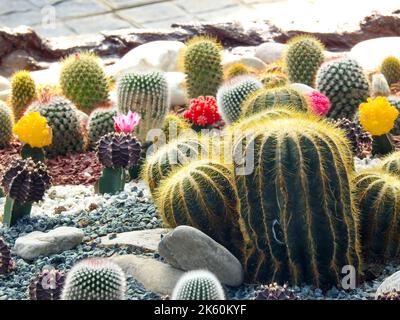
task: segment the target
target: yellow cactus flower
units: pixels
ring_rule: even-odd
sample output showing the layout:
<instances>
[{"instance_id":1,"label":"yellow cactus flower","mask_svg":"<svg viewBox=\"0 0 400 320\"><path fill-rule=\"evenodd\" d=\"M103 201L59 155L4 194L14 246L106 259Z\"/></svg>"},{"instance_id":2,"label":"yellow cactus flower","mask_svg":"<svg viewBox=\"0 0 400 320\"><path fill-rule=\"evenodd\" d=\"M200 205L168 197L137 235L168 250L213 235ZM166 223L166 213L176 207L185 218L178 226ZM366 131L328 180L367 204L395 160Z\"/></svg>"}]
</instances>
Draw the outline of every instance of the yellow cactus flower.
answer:
<instances>
[{"instance_id":1,"label":"yellow cactus flower","mask_svg":"<svg viewBox=\"0 0 400 320\"><path fill-rule=\"evenodd\" d=\"M362 103L359 107L360 118L360 122L364 130L368 131L370 133L375 136L379 136L387 133L391 131L394 126L395 121L399 115L399 111L395 107L391 105L385 97L378 96L374 99L368 98L366 103Z\"/></svg>"},{"instance_id":2,"label":"yellow cactus flower","mask_svg":"<svg viewBox=\"0 0 400 320\"><path fill-rule=\"evenodd\" d=\"M41 148L50 145L52 142L52 129L48 126L47 121L45 117L41 116L39 112L30 112L25 115L14 125L13 129L13 133L18 136L19 140L29 145L34 148Z\"/></svg>"}]
</instances>

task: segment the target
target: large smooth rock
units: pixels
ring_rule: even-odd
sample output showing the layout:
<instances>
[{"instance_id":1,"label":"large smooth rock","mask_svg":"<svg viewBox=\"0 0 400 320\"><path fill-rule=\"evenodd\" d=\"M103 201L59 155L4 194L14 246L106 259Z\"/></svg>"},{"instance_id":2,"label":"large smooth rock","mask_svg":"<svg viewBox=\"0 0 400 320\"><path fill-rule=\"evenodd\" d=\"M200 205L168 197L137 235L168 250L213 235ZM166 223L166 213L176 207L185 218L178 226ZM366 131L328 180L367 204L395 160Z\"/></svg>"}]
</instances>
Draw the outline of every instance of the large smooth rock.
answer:
<instances>
[{"instance_id":1,"label":"large smooth rock","mask_svg":"<svg viewBox=\"0 0 400 320\"><path fill-rule=\"evenodd\" d=\"M8 96L10 93L10 89L11 85L9 80L6 78L2 76L0 76L0 100L5 101L6 101Z\"/></svg>"},{"instance_id":2,"label":"large smooth rock","mask_svg":"<svg viewBox=\"0 0 400 320\"><path fill-rule=\"evenodd\" d=\"M393 290L400 291L400 271L398 271L393 274L385 279L380 285L377 290L375 294L375 298L382 294L389 292Z\"/></svg>"},{"instance_id":3,"label":"large smooth rock","mask_svg":"<svg viewBox=\"0 0 400 320\"><path fill-rule=\"evenodd\" d=\"M373 71L380 66L382 62L386 57L391 56L395 56L400 59L400 37L381 37L383 38L378 38L360 42L351 49L350 54L351 57L357 60L366 71Z\"/></svg>"},{"instance_id":4,"label":"large smooth rock","mask_svg":"<svg viewBox=\"0 0 400 320\"><path fill-rule=\"evenodd\" d=\"M54 63L50 65L48 69L47 69L31 72L31 75L37 85L58 85L59 83L60 74L61 70L61 64L59 63Z\"/></svg>"},{"instance_id":5,"label":"large smooth rock","mask_svg":"<svg viewBox=\"0 0 400 320\"><path fill-rule=\"evenodd\" d=\"M183 271L176 269L167 264L160 262L155 259L132 255L111 257L110 260L120 266L127 276L131 276L141 283L148 290L163 295L171 295L176 284L180 278L184 273Z\"/></svg>"},{"instance_id":6,"label":"large smooth rock","mask_svg":"<svg viewBox=\"0 0 400 320\"><path fill-rule=\"evenodd\" d=\"M241 56L228 53L224 53L222 60L222 64L224 68L226 68L231 65L235 63L241 63L253 69L258 70L263 70L266 68L266 64L261 60L255 57L249 56Z\"/></svg>"},{"instance_id":7,"label":"large smooth rock","mask_svg":"<svg viewBox=\"0 0 400 320\"><path fill-rule=\"evenodd\" d=\"M178 71L178 60L180 52L185 46L185 44L179 41L153 41L139 46L131 50L126 54L112 67L112 72L115 77L118 77L126 73L132 72L156 70L167 72L173 72Z\"/></svg>"},{"instance_id":8,"label":"large smooth rock","mask_svg":"<svg viewBox=\"0 0 400 320\"><path fill-rule=\"evenodd\" d=\"M169 85L170 95L170 102L171 106L179 106L186 105L187 103L187 92L185 84L185 74L181 72L166 72L165 76Z\"/></svg>"},{"instance_id":9,"label":"large smooth rock","mask_svg":"<svg viewBox=\"0 0 400 320\"><path fill-rule=\"evenodd\" d=\"M155 229L143 230L127 232L117 234L114 238L109 235L101 238L101 242L100 245L105 247L117 245L122 246L126 246L130 247L139 248L147 252L153 252L157 251L159 242L161 241L161 237L166 234L170 231L170 229L160 228Z\"/></svg>"},{"instance_id":10,"label":"large smooth rock","mask_svg":"<svg viewBox=\"0 0 400 320\"><path fill-rule=\"evenodd\" d=\"M240 286L243 282L243 269L239 261L224 247L202 232L189 226L179 226L163 238L158 247L160 255L170 264L174 267L187 271L202 269L206 269L215 274L222 283L232 286Z\"/></svg>"},{"instance_id":11,"label":"large smooth rock","mask_svg":"<svg viewBox=\"0 0 400 320\"><path fill-rule=\"evenodd\" d=\"M82 242L84 235L83 231L77 228L71 227L60 227L45 233L37 231L28 234L17 239L14 246L13 251L22 258L28 260L32 260L39 256L47 256L53 254L62 252L73 248Z\"/></svg>"},{"instance_id":12,"label":"large smooth rock","mask_svg":"<svg viewBox=\"0 0 400 320\"><path fill-rule=\"evenodd\" d=\"M286 44L277 43L273 42L267 42L258 46L255 51L255 56L267 64L274 62L280 59L283 51L285 50L286 46Z\"/></svg>"}]
</instances>

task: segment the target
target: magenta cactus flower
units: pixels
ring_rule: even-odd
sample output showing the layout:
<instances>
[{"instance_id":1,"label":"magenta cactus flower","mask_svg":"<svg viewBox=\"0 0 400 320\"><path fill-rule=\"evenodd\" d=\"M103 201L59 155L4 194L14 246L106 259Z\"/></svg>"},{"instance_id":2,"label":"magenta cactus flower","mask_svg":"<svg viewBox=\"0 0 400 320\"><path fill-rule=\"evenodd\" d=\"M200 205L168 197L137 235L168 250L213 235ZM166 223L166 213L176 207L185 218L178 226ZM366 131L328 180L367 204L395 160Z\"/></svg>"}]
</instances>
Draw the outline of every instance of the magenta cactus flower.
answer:
<instances>
[{"instance_id":1,"label":"magenta cactus flower","mask_svg":"<svg viewBox=\"0 0 400 320\"><path fill-rule=\"evenodd\" d=\"M132 113L130 110L127 115L122 114L114 117L114 124L115 130L119 133L131 133L139 123L141 119L141 116L136 112Z\"/></svg>"},{"instance_id":2,"label":"magenta cactus flower","mask_svg":"<svg viewBox=\"0 0 400 320\"><path fill-rule=\"evenodd\" d=\"M317 91L313 91L307 95L308 97L308 102L310 111L315 114L321 116L325 116L329 110L331 106L330 100L324 95L321 93Z\"/></svg>"}]
</instances>

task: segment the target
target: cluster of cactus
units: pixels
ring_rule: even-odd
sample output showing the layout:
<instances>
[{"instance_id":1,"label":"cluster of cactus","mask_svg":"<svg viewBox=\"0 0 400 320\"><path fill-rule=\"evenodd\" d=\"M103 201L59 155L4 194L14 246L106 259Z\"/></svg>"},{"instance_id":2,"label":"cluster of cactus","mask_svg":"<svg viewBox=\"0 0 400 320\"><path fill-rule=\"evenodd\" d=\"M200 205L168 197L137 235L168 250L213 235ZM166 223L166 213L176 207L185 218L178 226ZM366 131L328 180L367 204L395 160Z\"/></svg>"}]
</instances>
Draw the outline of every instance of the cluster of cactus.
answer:
<instances>
[{"instance_id":1,"label":"cluster of cactus","mask_svg":"<svg viewBox=\"0 0 400 320\"><path fill-rule=\"evenodd\" d=\"M105 108L98 108L93 111L90 115L87 125L87 129L90 148L94 148L96 146L100 138L109 133L114 132L114 118L117 114L117 109L113 106Z\"/></svg>"},{"instance_id":2,"label":"cluster of cactus","mask_svg":"<svg viewBox=\"0 0 400 320\"><path fill-rule=\"evenodd\" d=\"M4 239L0 238L0 275L4 275L10 272L14 269L15 265L15 263L11 256L11 251L9 247L4 241Z\"/></svg>"},{"instance_id":3,"label":"cluster of cactus","mask_svg":"<svg viewBox=\"0 0 400 320\"><path fill-rule=\"evenodd\" d=\"M36 86L34 81L28 71L23 70L17 72L12 76L11 85L11 99L10 103L12 107L13 113L15 117L15 120L19 120L21 118L29 104L33 101L36 95Z\"/></svg>"},{"instance_id":4,"label":"cluster of cactus","mask_svg":"<svg viewBox=\"0 0 400 320\"><path fill-rule=\"evenodd\" d=\"M385 58L382 64L380 70L381 72L385 77L389 85L391 85L395 83L400 82L400 59L397 58L393 56L392 56Z\"/></svg>"},{"instance_id":5,"label":"cluster of cactus","mask_svg":"<svg viewBox=\"0 0 400 320\"><path fill-rule=\"evenodd\" d=\"M246 75L250 75L252 72L252 70L246 65L242 63L232 63L225 68L224 73L224 79L227 80L233 79L234 77Z\"/></svg>"},{"instance_id":6,"label":"cluster of cactus","mask_svg":"<svg viewBox=\"0 0 400 320\"><path fill-rule=\"evenodd\" d=\"M0 101L0 125L1 123L0 130L0 148L4 147L10 143L13 134L12 132L13 124L14 121L12 112L8 106L4 103Z\"/></svg>"},{"instance_id":7,"label":"cluster of cactus","mask_svg":"<svg viewBox=\"0 0 400 320\"><path fill-rule=\"evenodd\" d=\"M165 135L165 142L169 142L178 137L187 133L189 134L191 131L191 125L186 119L179 115L171 112L166 115L162 129Z\"/></svg>"},{"instance_id":8,"label":"cluster of cactus","mask_svg":"<svg viewBox=\"0 0 400 320\"><path fill-rule=\"evenodd\" d=\"M353 119L360 104L366 100L369 95L369 84L360 65L355 60L349 59L343 59L341 60L328 62L321 66L317 75L317 89L323 94L328 97L332 105L327 115L328 117L336 119L343 118Z\"/></svg>"},{"instance_id":9,"label":"cluster of cactus","mask_svg":"<svg viewBox=\"0 0 400 320\"><path fill-rule=\"evenodd\" d=\"M154 198L155 203L159 210L164 223L170 227L175 227L179 225L189 225L198 229L204 232L212 238L226 247L237 257L241 256L242 252L243 241L239 226L238 197L233 179L232 168L228 165L223 164L216 160L199 159L191 162L184 166L179 167L175 170L166 178L162 180ZM192 200L197 198L197 202Z\"/></svg>"},{"instance_id":10,"label":"cluster of cactus","mask_svg":"<svg viewBox=\"0 0 400 320\"><path fill-rule=\"evenodd\" d=\"M359 230L362 241L361 242L363 258L368 262L380 262L385 261L399 257L400 251L400 217L398 213L400 209L400 179L393 175L382 170L377 169L361 171L354 179L355 198L358 203L360 211L359 218Z\"/></svg>"},{"instance_id":11,"label":"cluster of cactus","mask_svg":"<svg viewBox=\"0 0 400 320\"><path fill-rule=\"evenodd\" d=\"M305 97L300 93L296 90L288 87L278 87L276 88L258 91L252 95L243 103L242 108L242 116L246 117L266 109L278 106L290 106L299 110L307 111L308 106Z\"/></svg>"},{"instance_id":12,"label":"cluster of cactus","mask_svg":"<svg viewBox=\"0 0 400 320\"><path fill-rule=\"evenodd\" d=\"M314 37L301 35L303 36L297 36L291 39L288 43L288 47L284 55L285 67L290 82L295 83L302 83L312 87L314 86L316 75L318 70L324 59L324 47L320 41Z\"/></svg>"},{"instance_id":13,"label":"cluster of cactus","mask_svg":"<svg viewBox=\"0 0 400 320\"><path fill-rule=\"evenodd\" d=\"M82 261L78 263L71 269L67 275L64 288L62 294L62 300L125 300L126 278L124 273L119 266L105 259L95 258L90 258Z\"/></svg>"},{"instance_id":14,"label":"cluster of cactus","mask_svg":"<svg viewBox=\"0 0 400 320\"><path fill-rule=\"evenodd\" d=\"M314 116L304 114L293 117L283 117L272 120L265 120L251 137L244 135L235 145L234 154L244 156L243 162L235 161L235 179L240 199L240 209L245 239L249 239L244 265L247 281L289 282L294 285L306 283L325 288L333 283L340 283L342 265L353 265L359 274L361 261L354 202L351 195L352 152L342 131Z\"/></svg>"},{"instance_id":15,"label":"cluster of cactus","mask_svg":"<svg viewBox=\"0 0 400 320\"><path fill-rule=\"evenodd\" d=\"M29 158L21 160L19 159L13 160L4 174L2 181L2 186L7 196L4 209L3 224L10 226L14 224L21 218L30 214L32 203L35 202L41 201L45 192L51 186L51 179L48 173L47 168L42 162L36 162Z\"/></svg>"},{"instance_id":16,"label":"cluster of cactus","mask_svg":"<svg viewBox=\"0 0 400 320\"><path fill-rule=\"evenodd\" d=\"M169 176L171 172L178 167L180 167L194 160L208 157L209 153L209 142L205 139L201 139L196 136L188 136L190 137L185 137L174 140L163 146L147 158L142 170L142 177L149 187L151 192L154 193L162 180Z\"/></svg>"},{"instance_id":17,"label":"cluster of cactus","mask_svg":"<svg viewBox=\"0 0 400 320\"><path fill-rule=\"evenodd\" d=\"M109 82L96 56L90 53L77 53L69 56L63 61L60 76L60 84L63 94L75 104L82 111L88 114L99 104L106 102L108 100L109 88Z\"/></svg>"},{"instance_id":18,"label":"cluster of cactus","mask_svg":"<svg viewBox=\"0 0 400 320\"><path fill-rule=\"evenodd\" d=\"M217 101L218 109L222 117L226 124L229 124L236 121L240 117L243 102L253 93L258 90L262 88L262 84L259 80L254 77L248 76L240 76L233 79L227 82L222 86L219 89L217 93Z\"/></svg>"},{"instance_id":19,"label":"cluster of cactus","mask_svg":"<svg viewBox=\"0 0 400 320\"><path fill-rule=\"evenodd\" d=\"M386 79L383 74L375 74L372 76L371 87L371 96L374 97L382 96L386 97L390 95L390 88Z\"/></svg>"},{"instance_id":20,"label":"cluster of cactus","mask_svg":"<svg viewBox=\"0 0 400 320\"><path fill-rule=\"evenodd\" d=\"M262 286L256 293L255 301L256 300L300 300L299 296L297 296L293 290L289 288L288 287L286 283L284 286L281 286L276 283L273 283L266 286Z\"/></svg>"},{"instance_id":21,"label":"cluster of cactus","mask_svg":"<svg viewBox=\"0 0 400 320\"><path fill-rule=\"evenodd\" d=\"M186 85L189 99L197 98L200 96L216 96L217 91L223 80L223 70L221 62L221 47L214 39L200 36L199 37L195 37L188 41L186 49L182 53L181 59L184 67L184 71L186 75Z\"/></svg>"},{"instance_id":22,"label":"cluster of cactus","mask_svg":"<svg viewBox=\"0 0 400 320\"><path fill-rule=\"evenodd\" d=\"M77 115L77 110L74 104L69 100L60 96L54 95L50 92L43 92L43 94L34 102L29 106L28 111L31 112L38 112L47 119L48 124L52 130L52 144L46 147L45 148L46 156L51 158L61 155L74 154L83 152L86 148L86 137Z\"/></svg>"},{"instance_id":23,"label":"cluster of cactus","mask_svg":"<svg viewBox=\"0 0 400 320\"><path fill-rule=\"evenodd\" d=\"M215 275L208 271L204 270L194 270L186 273L181 277L176 285L172 294L171 300L225 300L225 295L224 290L220 282Z\"/></svg>"},{"instance_id":24,"label":"cluster of cactus","mask_svg":"<svg viewBox=\"0 0 400 320\"><path fill-rule=\"evenodd\" d=\"M97 154L99 161L104 167L100 178L96 187L97 191L102 194L107 193L113 194L124 190L125 182L125 169L129 169L135 166L140 159L142 148L140 143L132 134L116 133L110 133L99 139Z\"/></svg>"},{"instance_id":25,"label":"cluster of cactus","mask_svg":"<svg viewBox=\"0 0 400 320\"><path fill-rule=\"evenodd\" d=\"M48 268L44 268L42 272L41 272L31 279L28 289L28 293L30 300L60 300L62 292L63 287L65 282L65 276L64 272L59 271L55 269Z\"/></svg>"},{"instance_id":26,"label":"cluster of cactus","mask_svg":"<svg viewBox=\"0 0 400 320\"><path fill-rule=\"evenodd\" d=\"M361 126L357 122L349 120L345 118L334 120L333 124L338 128L344 131L348 140L351 144L354 155L359 158L362 159L370 155L372 151L372 144L373 140L371 134L363 130Z\"/></svg>"},{"instance_id":27,"label":"cluster of cactus","mask_svg":"<svg viewBox=\"0 0 400 320\"><path fill-rule=\"evenodd\" d=\"M118 98L118 109L119 113L126 114L129 110L138 112L141 117L141 121L137 127L135 133L140 141L144 143L148 141L152 143L151 138L147 139L148 132L152 129L158 129L162 127L165 117L169 110L169 92L167 80L164 75L159 72L149 72L147 73L130 73L125 75L119 80L117 92Z\"/></svg>"}]
</instances>

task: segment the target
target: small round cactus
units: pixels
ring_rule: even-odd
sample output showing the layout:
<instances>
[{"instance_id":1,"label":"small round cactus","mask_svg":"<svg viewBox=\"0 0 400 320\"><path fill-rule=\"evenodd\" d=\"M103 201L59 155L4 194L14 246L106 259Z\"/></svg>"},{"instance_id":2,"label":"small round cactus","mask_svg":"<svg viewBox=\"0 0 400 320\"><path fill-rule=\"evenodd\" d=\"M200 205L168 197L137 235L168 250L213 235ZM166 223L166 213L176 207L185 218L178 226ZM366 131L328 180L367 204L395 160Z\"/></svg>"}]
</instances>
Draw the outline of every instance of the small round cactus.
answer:
<instances>
[{"instance_id":1,"label":"small round cactus","mask_svg":"<svg viewBox=\"0 0 400 320\"><path fill-rule=\"evenodd\" d=\"M98 147L98 157L100 162L104 167L109 168L130 168L137 164L140 158L141 150L141 145L139 141L134 136L130 134L118 133L111 133L104 136L99 140Z\"/></svg>"},{"instance_id":2,"label":"small round cactus","mask_svg":"<svg viewBox=\"0 0 400 320\"><path fill-rule=\"evenodd\" d=\"M51 179L48 173L47 168L42 162L35 162L30 158L21 160L19 159L13 160L3 177L2 186L6 194L11 198L19 202L24 203L36 202L42 200L45 192L51 186Z\"/></svg>"},{"instance_id":3,"label":"small round cactus","mask_svg":"<svg viewBox=\"0 0 400 320\"><path fill-rule=\"evenodd\" d=\"M188 272L181 277L175 287L172 295L171 300L225 300L225 295L224 290L220 282L215 275L208 271L204 270L197 270Z\"/></svg>"},{"instance_id":4,"label":"small round cactus","mask_svg":"<svg viewBox=\"0 0 400 320\"><path fill-rule=\"evenodd\" d=\"M229 124L237 120L241 114L241 108L242 104L246 99L249 95L262 88L262 83L257 79L253 77L249 76L240 76L234 78L223 85L219 89L217 93L217 104L221 115L223 120L228 124Z\"/></svg>"},{"instance_id":5,"label":"small round cactus","mask_svg":"<svg viewBox=\"0 0 400 320\"><path fill-rule=\"evenodd\" d=\"M173 138L174 139L178 138L181 134L190 133L191 131L191 126L189 122L184 118L180 115L179 115L172 113L168 113L166 117L165 118L164 123L162 129L165 135L166 141L166 142L170 142Z\"/></svg>"},{"instance_id":6,"label":"small round cactus","mask_svg":"<svg viewBox=\"0 0 400 320\"><path fill-rule=\"evenodd\" d=\"M284 286L280 286L276 283L273 283L266 286L262 286L261 289L256 292L256 295L255 300L300 300L300 298L295 294L293 290L289 288L286 284Z\"/></svg>"},{"instance_id":7,"label":"small round cactus","mask_svg":"<svg viewBox=\"0 0 400 320\"><path fill-rule=\"evenodd\" d=\"M114 124L114 118L117 114L117 109L113 107L107 108L98 108L94 110L91 114L89 118L87 127L88 131L89 143L92 148L95 147L100 138L107 134L115 131Z\"/></svg>"},{"instance_id":8,"label":"small round cactus","mask_svg":"<svg viewBox=\"0 0 400 320\"><path fill-rule=\"evenodd\" d=\"M30 300L60 300L63 286L65 281L65 274L57 270L49 268L44 268L43 271L38 274L32 278L28 289L28 293Z\"/></svg>"},{"instance_id":9,"label":"small round cactus","mask_svg":"<svg viewBox=\"0 0 400 320\"><path fill-rule=\"evenodd\" d=\"M0 240L0 275L4 275L10 272L14 269L15 265L15 263L12 258L11 255L11 251L9 247L4 241L1 237Z\"/></svg>"},{"instance_id":10,"label":"small round cactus","mask_svg":"<svg viewBox=\"0 0 400 320\"><path fill-rule=\"evenodd\" d=\"M0 101L0 148L5 146L8 145L11 140L12 136L13 119L13 115L11 111L8 106L4 103Z\"/></svg>"},{"instance_id":11,"label":"small round cactus","mask_svg":"<svg viewBox=\"0 0 400 320\"><path fill-rule=\"evenodd\" d=\"M78 263L71 269L67 275L64 288L62 294L62 300L125 300L126 280L125 274L119 266L105 259L95 258L90 258L82 261Z\"/></svg>"},{"instance_id":12,"label":"small round cactus","mask_svg":"<svg viewBox=\"0 0 400 320\"><path fill-rule=\"evenodd\" d=\"M96 56L90 53L76 53L68 57L63 61L60 76L60 85L63 92L66 97L76 104L78 108L88 114L95 108L97 104L102 103L108 100L109 82Z\"/></svg>"},{"instance_id":13,"label":"small round cactus","mask_svg":"<svg viewBox=\"0 0 400 320\"><path fill-rule=\"evenodd\" d=\"M373 97L383 96L386 97L390 95L390 89L387 81L383 74L374 74L372 77L371 89L371 93Z\"/></svg>"},{"instance_id":14,"label":"small round cactus","mask_svg":"<svg viewBox=\"0 0 400 320\"><path fill-rule=\"evenodd\" d=\"M381 68L381 72L385 77L389 85L391 85L395 83L400 82L400 60L394 56L390 56L385 59L382 63Z\"/></svg>"},{"instance_id":15,"label":"small round cactus","mask_svg":"<svg viewBox=\"0 0 400 320\"><path fill-rule=\"evenodd\" d=\"M226 68L224 72L225 76L224 75L225 80L229 80L234 78L235 77L243 75L250 75L252 72L252 70L246 65L242 63L233 63L229 65Z\"/></svg>"},{"instance_id":16,"label":"small round cactus","mask_svg":"<svg viewBox=\"0 0 400 320\"><path fill-rule=\"evenodd\" d=\"M28 71L23 70L17 72L12 76L11 85L11 104L16 121L21 118L29 104L32 102L36 95L36 88L35 83Z\"/></svg>"},{"instance_id":17,"label":"small round cactus","mask_svg":"<svg viewBox=\"0 0 400 320\"><path fill-rule=\"evenodd\" d=\"M277 72L273 72L275 73L267 73L261 76L260 78L264 88L268 89L285 86L288 82L287 76L283 73Z\"/></svg>"}]
</instances>

